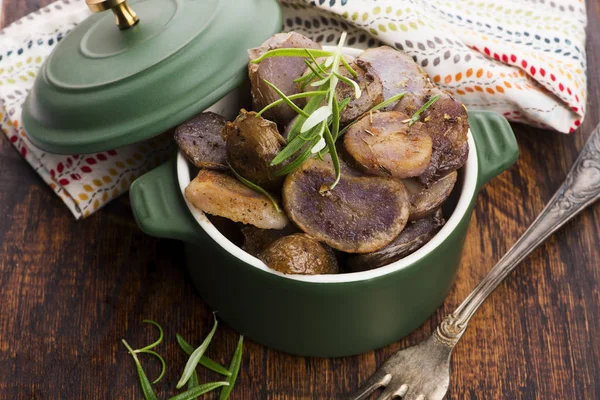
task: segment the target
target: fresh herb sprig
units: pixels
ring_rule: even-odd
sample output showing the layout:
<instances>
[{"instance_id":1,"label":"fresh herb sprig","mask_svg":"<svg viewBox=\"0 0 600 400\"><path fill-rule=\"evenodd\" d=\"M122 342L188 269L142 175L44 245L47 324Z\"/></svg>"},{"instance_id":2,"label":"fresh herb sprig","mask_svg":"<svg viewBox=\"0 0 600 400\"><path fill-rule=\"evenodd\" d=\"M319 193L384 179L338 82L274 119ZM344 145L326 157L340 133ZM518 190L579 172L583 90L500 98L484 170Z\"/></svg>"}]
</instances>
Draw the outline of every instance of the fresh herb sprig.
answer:
<instances>
[{"instance_id":1,"label":"fresh herb sprig","mask_svg":"<svg viewBox=\"0 0 600 400\"><path fill-rule=\"evenodd\" d=\"M429 99L426 103L416 111L411 118L408 123L409 126L411 126L419 120L421 114L431 106L440 98L440 97L439 93Z\"/></svg>"},{"instance_id":2,"label":"fresh herb sprig","mask_svg":"<svg viewBox=\"0 0 600 400\"><path fill-rule=\"evenodd\" d=\"M159 332L159 338L154 342L142 348L134 350L123 338L122 342L132 356L136 365L136 368L142 389L146 400L158 400L152 388L152 385L158 383L165 373L166 369L166 364L164 358L152 350L161 343L164 337L164 332L161 326L156 322L152 320L143 320L144 323L148 323L158 328ZM137 355L141 353L146 353L158 358L161 363L161 372L158 378L151 382L149 380L142 367Z\"/></svg>"},{"instance_id":3,"label":"fresh herb sprig","mask_svg":"<svg viewBox=\"0 0 600 400\"><path fill-rule=\"evenodd\" d=\"M187 362L182 375L179 381L176 386L179 389L183 387L191 377L204 353L208 347L215 333L218 326L218 322L215 315L214 317L214 324L212 329L201 345L197 348L194 351L190 356Z\"/></svg>"},{"instance_id":4,"label":"fresh herb sprig","mask_svg":"<svg viewBox=\"0 0 600 400\"><path fill-rule=\"evenodd\" d=\"M221 387L220 400L227 400L234 386L240 369L242 358L243 337L241 334L232 360L228 369L203 355L215 334L218 324L214 316L214 325L209 334L198 348L194 348L178 334L176 334L177 341L181 348L190 356L187 362L177 388L183 387L187 380L188 390L168 399L170 400L195 400L200 396ZM159 330L159 338L153 343L142 348L134 350L123 338L122 342L134 359L140 383L145 400L159 400L153 390L152 385L158 382L164 375L166 366L163 358L151 349L161 344L164 337L164 331L159 324L151 320L142 321L156 326ZM148 353L160 359L162 366L161 375L151 384L138 358L139 353ZM213 371L225 376L227 380L199 384L196 369L198 363Z\"/></svg>"},{"instance_id":5,"label":"fresh herb sprig","mask_svg":"<svg viewBox=\"0 0 600 400\"><path fill-rule=\"evenodd\" d=\"M244 338L241 334L236 348L229 367L229 375L226 381L229 384L223 388L220 394L219 400L227 400L230 394L237 379L238 374L241 366L242 359L243 341Z\"/></svg>"},{"instance_id":6,"label":"fresh herb sprig","mask_svg":"<svg viewBox=\"0 0 600 400\"><path fill-rule=\"evenodd\" d=\"M289 105L298 115L288 134L288 143L276 156L271 162L271 166L276 166L288 163L277 171L277 175L285 175L292 172L304 162L316 154L322 158L322 151L325 147L331 155L335 173L335 180L326 188L331 191L339 182L341 175L340 163L335 146L340 130L340 114L343 109L336 99L336 88L340 81L354 88L354 98L359 98L362 91L356 82L340 73L340 65L344 67L352 77L357 77L357 74L344 58L342 52L347 34L343 31L335 51L328 51L313 49L276 49L267 52L251 62L258 63L272 57L302 57L309 68L309 72L293 81L304 87L308 85L317 89L301 96L293 95L287 96L272 84L265 81L281 98L259 111L258 115L275 106L285 103ZM311 97L303 109L295 105L292 100L304 97ZM319 63L317 58L326 57L326 61Z\"/></svg>"}]
</instances>

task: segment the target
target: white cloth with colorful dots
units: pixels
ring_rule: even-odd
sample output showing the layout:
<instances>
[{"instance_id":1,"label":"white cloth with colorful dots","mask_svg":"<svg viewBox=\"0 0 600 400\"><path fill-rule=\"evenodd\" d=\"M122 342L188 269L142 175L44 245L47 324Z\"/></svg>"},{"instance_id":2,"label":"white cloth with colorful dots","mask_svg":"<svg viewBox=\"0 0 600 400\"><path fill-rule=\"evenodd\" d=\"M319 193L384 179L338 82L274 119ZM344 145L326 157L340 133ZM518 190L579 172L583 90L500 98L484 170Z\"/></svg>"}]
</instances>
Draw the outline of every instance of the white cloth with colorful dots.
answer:
<instances>
[{"instance_id":1,"label":"white cloth with colorful dots","mask_svg":"<svg viewBox=\"0 0 600 400\"><path fill-rule=\"evenodd\" d=\"M587 20L584 2L577 0L325 0L281 0L284 30L300 32L322 43L336 43L342 31L348 32L347 45L362 48L386 44L407 52L425 71L433 82L458 97L469 109L489 109L503 114L509 119L566 133L574 132L585 116L586 90L585 29ZM0 32L0 121L3 132L23 156L61 198L77 218L86 217L126 190L137 176L162 162L171 154L173 146L171 138L164 135L141 143L98 154L65 156L44 152L31 144L21 126L21 107L41 64L57 43L79 22L89 15L84 0L61 0L21 19Z\"/></svg>"}]
</instances>

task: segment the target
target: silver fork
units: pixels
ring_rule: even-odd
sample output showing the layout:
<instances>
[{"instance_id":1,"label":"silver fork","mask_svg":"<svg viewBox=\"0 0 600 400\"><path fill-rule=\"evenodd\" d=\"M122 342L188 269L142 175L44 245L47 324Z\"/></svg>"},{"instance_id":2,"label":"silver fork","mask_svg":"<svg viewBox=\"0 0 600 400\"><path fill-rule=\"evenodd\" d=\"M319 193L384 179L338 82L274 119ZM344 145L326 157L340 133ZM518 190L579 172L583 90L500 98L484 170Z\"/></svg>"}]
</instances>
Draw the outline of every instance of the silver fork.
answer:
<instances>
[{"instance_id":1,"label":"silver fork","mask_svg":"<svg viewBox=\"0 0 600 400\"><path fill-rule=\"evenodd\" d=\"M406 400L442 400L449 386L451 353L466 330L468 322L480 306L503 280L515 269L518 264L553 233L583 209L600 198L600 123L591 135L586 145L560 188L529 228L455 311L446 317L428 339L416 345L396 352L369 378L359 390L348 398L352 400L366 399L378 389L385 388L377 400L400 398Z\"/></svg>"}]
</instances>

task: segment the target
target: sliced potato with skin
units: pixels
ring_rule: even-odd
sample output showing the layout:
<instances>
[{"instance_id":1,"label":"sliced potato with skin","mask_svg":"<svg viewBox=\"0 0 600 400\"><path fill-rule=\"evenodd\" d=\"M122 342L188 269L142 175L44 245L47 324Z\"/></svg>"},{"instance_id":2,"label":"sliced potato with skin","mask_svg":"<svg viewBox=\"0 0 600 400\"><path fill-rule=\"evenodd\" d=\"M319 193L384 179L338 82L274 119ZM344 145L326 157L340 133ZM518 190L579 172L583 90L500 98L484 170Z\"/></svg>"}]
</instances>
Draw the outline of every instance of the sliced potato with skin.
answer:
<instances>
[{"instance_id":1,"label":"sliced potato with skin","mask_svg":"<svg viewBox=\"0 0 600 400\"><path fill-rule=\"evenodd\" d=\"M408 179L403 181L407 190L411 204L410 209L410 220L417 220L425 217L435 212L447 199L450 195L454 187L457 180L458 172L454 171L449 174L433 182L429 186L425 186L417 179Z\"/></svg>"},{"instance_id":2,"label":"sliced potato with skin","mask_svg":"<svg viewBox=\"0 0 600 400\"><path fill-rule=\"evenodd\" d=\"M426 111L422 113L420 119L431 136L433 144L432 161L420 178L425 184L429 184L438 178L458 169L464 165L468 157L469 150L467 133L469 128L467 112L463 105L446 92L435 88L430 90L425 100L435 95L440 95L437 101L430 106Z\"/></svg>"},{"instance_id":3,"label":"sliced potato with skin","mask_svg":"<svg viewBox=\"0 0 600 400\"><path fill-rule=\"evenodd\" d=\"M420 122L410 126L405 121L411 117L398 112L390 111L389 112L373 113L364 116L348 129L344 137L344 145L347 152L356 162L362 168L369 174L383 176L390 176L396 178L407 178L421 175L429 165L432 152L432 139Z\"/></svg>"},{"instance_id":4,"label":"sliced potato with skin","mask_svg":"<svg viewBox=\"0 0 600 400\"><path fill-rule=\"evenodd\" d=\"M400 100L401 105L403 103L407 113L412 114L421 104L419 99L423 97L420 93L425 90L433 86L428 79L426 74L414 61L409 55L401 51L396 50L388 46L383 46L375 48L367 49L357 58L357 62L367 62L371 67L371 71L382 81L384 101L400 93L404 92L408 93ZM393 109L396 104L392 104L382 110L388 111ZM412 112L410 110L414 108Z\"/></svg>"},{"instance_id":5,"label":"sliced potato with skin","mask_svg":"<svg viewBox=\"0 0 600 400\"><path fill-rule=\"evenodd\" d=\"M265 80L273 84L287 96L300 92L294 80L301 76L306 67L303 57L273 57L262 61L257 64L249 63L248 68L251 85L251 92L254 110L259 110L280 98L274 90L266 84ZM258 58L270 50L282 48L300 48L321 49L321 45L302 35L294 32L276 34L267 40L259 47L248 51L250 61ZM296 115L295 111L286 104L281 104L265 112L265 117L275 121L280 124L286 124Z\"/></svg>"},{"instance_id":6,"label":"sliced potato with skin","mask_svg":"<svg viewBox=\"0 0 600 400\"><path fill-rule=\"evenodd\" d=\"M344 76L356 82L361 90L361 96L357 99L355 95L354 87L340 80L337 85L336 90L336 100L340 103L347 98L351 99L340 115L340 122L345 125L354 120L384 100L383 90L383 86L378 76L372 72L372 68L369 63L358 59L357 62L350 64L357 74L357 77L353 77L347 69L342 67L340 69L340 75Z\"/></svg>"},{"instance_id":7,"label":"sliced potato with skin","mask_svg":"<svg viewBox=\"0 0 600 400\"><path fill-rule=\"evenodd\" d=\"M427 243L439 230L444 225L445 221L439 208L433 215L416 221L409 222L405 228L390 244L379 250L368 254L352 255L349 257L346 264L348 269L353 272L359 272L373 269L388 265L413 253Z\"/></svg>"},{"instance_id":8,"label":"sliced potato with skin","mask_svg":"<svg viewBox=\"0 0 600 400\"><path fill-rule=\"evenodd\" d=\"M180 125L175 129L174 138L185 157L196 166L200 168L206 168L220 170L228 170L225 143L221 135L221 132L226 123L225 118L220 115L210 112L203 112Z\"/></svg>"},{"instance_id":9,"label":"sliced potato with skin","mask_svg":"<svg viewBox=\"0 0 600 400\"><path fill-rule=\"evenodd\" d=\"M383 247L393 240L403 229L407 221L409 213L408 197L403 184L399 181L389 178L368 176L362 177L351 176L343 174L339 183L333 190L325 191L335 179L333 167L329 163L311 158L298 169L286 177L283 189L283 202L289 218L306 233L338 250L351 253L368 253Z\"/></svg>"},{"instance_id":10,"label":"sliced potato with skin","mask_svg":"<svg viewBox=\"0 0 600 400\"><path fill-rule=\"evenodd\" d=\"M232 167L243 177L260 186L269 189L277 188L281 185L283 178L276 175L277 168L270 165L272 159L276 156L286 143L285 139L280 135L274 122L256 116L256 112L248 112L242 108L238 117L232 122L228 122L223 129L223 135L226 139L226 147L227 157Z\"/></svg>"},{"instance_id":11,"label":"sliced potato with skin","mask_svg":"<svg viewBox=\"0 0 600 400\"><path fill-rule=\"evenodd\" d=\"M208 170L201 170L185 189L185 197L196 208L206 213L227 218L234 221L253 225L265 229L283 229L289 222L284 212L276 210L271 201L264 195L251 189L233 177L225 173Z\"/></svg>"},{"instance_id":12,"label":"sliced potato with skin","mask_svg":"<svg viewBox=\"0 0 600 400\"><path fill-rule=\"evenodd\" d=\"M299 233L281 238L270 245L266 250L261 253L260 257L266 265L270 268L286 274L301 274L305 275L328 274L335 274L339 272L337 260L331 248L308 235L303 233Z\"/></svg>"},{"instance_id":13,"label":"sliced potato with skin","mask_svg":"<svg viewBox=\"0 0 600 400\"><path fill-rule=\"evenodd\" d=\"M240 228L243 238L242 249L253 256L257 257L274 242L283 237L300 232L293 224L289 224L282 229L264 229L258 228L252 225L242 225Z\"/></svg>"}]
</instances>

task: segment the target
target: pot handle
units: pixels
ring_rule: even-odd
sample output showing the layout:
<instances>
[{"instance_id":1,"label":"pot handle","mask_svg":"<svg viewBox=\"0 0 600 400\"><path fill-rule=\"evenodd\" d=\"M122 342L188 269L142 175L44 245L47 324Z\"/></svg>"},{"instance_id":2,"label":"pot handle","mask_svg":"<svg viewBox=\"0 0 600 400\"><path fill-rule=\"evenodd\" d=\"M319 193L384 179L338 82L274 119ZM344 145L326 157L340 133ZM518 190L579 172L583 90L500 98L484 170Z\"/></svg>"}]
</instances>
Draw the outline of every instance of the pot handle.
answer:
<instances>
[{"instance_id":1,"label":"pot handle","mask_svg":"<svg viewBox=\"0 0 600 400\"><path fill-rule=\"evenodd\" d=\"M478 168L478 176L477 181L478 191L485 184L515 163L518 157L519 151L517 142L513 132L507 120L500 114L490 111L469 111L469 125L477 148Z\"/></svg>"},{"instance_id":2,"label":"pot handle","mask_svg":"<svg viewBox=\"0 0 600 400\"><path fill-rule=\"evenodd\" d=\"M143 232L155 237L175 239L190 242L196 242L202 239L204 233L190 213L177 185L176 156L165 163L140 177L134 181L130 188L130 203L137 224Z\"/></svg>"}]
</instances>

